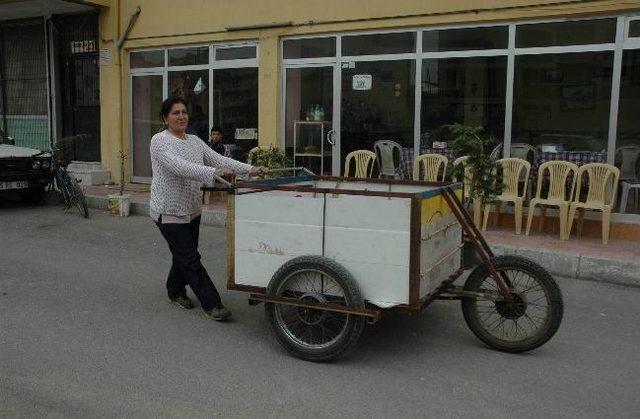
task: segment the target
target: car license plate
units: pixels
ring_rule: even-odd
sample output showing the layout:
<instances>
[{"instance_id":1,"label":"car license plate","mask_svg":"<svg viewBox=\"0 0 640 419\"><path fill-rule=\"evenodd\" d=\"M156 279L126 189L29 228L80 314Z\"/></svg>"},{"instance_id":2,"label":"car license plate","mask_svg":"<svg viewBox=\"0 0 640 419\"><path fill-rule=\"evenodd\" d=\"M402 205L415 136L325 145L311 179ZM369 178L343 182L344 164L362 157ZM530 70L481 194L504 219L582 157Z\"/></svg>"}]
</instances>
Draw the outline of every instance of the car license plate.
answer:
<instances>
[{"instance_id":1,"label":"car license plate","mask_svg":"<svg viewBox=\"0 0 640 419\"><path fill-rule=\"evenodd\" d=\"M28 188L28 182L26 181L12 181L8 182L0 182L0 190L19 189L24 189Z\"/></svg>"}]
</instances>

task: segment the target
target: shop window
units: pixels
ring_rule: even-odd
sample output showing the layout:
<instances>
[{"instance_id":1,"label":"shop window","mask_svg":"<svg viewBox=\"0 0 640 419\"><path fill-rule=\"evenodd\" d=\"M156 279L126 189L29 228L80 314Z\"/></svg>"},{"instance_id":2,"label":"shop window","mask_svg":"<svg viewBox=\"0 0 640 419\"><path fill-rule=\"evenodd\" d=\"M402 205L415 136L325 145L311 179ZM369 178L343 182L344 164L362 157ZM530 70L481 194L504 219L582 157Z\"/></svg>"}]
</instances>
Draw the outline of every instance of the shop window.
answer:
<instances>
[{"instance_id":1,"label":"shop window","mask_svg":"<svg viewBox=\"0 0 640 419\"><path fill-rule=\"evenodd\" d=\"M215 53L215 60L228 60L249 59L256 58L256 46L241 46L239 47L216 48Z\"/></svg>"},{"instance_id":2,"label":"shop window","mask_svg":"<svg viewBox=\"0 0 640 419\"><path fill-rule=\"evenodd\" d=\"M423 32L423 43L422 48L424 52L455 51L464 50L506 49L508 45L508 27L504 26L497 26L495 27L468 28L441 30L432 30Z\"/></svg>"},{"instance_id":3,"label":"shop window","mask_svg":"<svg viewBox=\"0 0 640 419\"><path fill-rule=\"evenodd\" d=\"M213 71L213 125L222 128L223 144L235 144L234 157L246 161L246 157L249 150L257 145L258 141L258 68L233 68L229 69L217 69Z\"/></svg>"},{"instance_id":4,"label":"shop window","mask_svg":"<svg viewBox=\"0 0 640 419\"><path fill-rule=\"evenodd\" d=\"M421 147L431 147L434 141L451 141L450 132L447 126L456 123L471 126L481 126L487 134L493 137L497 143L502 140L504 129L506 76L507 57L473 57L467 58L430 59L423 60L422 68L421 105Z\"/></svg>"},{"instance_id":5,"label":"shop window","mask_svg":"<svg viewBox=\"0 0 640 419\"><path fill-rule=\"evenodd\" d=\"M208 123L209 117L209 70L189 70L187 71L170 71L168 80L169 82L169 97L174 96L180 96L186 100L189 117L189 123L187 129L187 133L194 134L204 141L207 141L209 133Z\"/></svg>"},{"instance_id":6,"label":"shop window","mask_svg":"<svg viewBox=\"0 0 640 419\"><path fill-rule=\"evenodd\" d=\"M295 158L294 164L306 167L315 173L326 174L331 174L331 146L327 143L328 133L332 128L333 104L333 67L329 66L322 67L298 68L286 68L285 121L285 145L287 154Z\"/></svg>"},{"instance_id":7,"label":"shop window","mask_svg":"<svg viewBox=\"0 0 640 419\"><path fill-rule=\"evenodd\" d=\"M638 113L640 106L640 50L625 50L623 56L619 104L615 163L620 168L622 181L620 186L621 206L625 212L631 212L640 213L639 201L637 197L640 193L640 189L637 184L640 180L640 125Z\"/></svg>"},{"instance_id":8,"label":"shop window","mask_svg":"<svg viewBox=\"0 0 640 419\"><path fill-rule=\"evenodd\" d=\"M152 51L145 51L131 52L130 57L130 68L134 69L139 68L164 67L164 50L154 50Z\"/></svg>"},{"instance_id":9,"label":"shop window","mask_svg":"<svg viewBox=\"0 0 640 419\"><path fill-rule=\"evenodd\" d=\"M284 59L298 59L305 58L328 57L334 57L336 54L336 41L335 37L328 37L324 38L303 39L287 40L283 41L283 55Z\"/></svg>"},{"instance_id":10,"label":"shop window","mask_svg":"<svg viewBox=\"0 0 640 419\"><path fill-rule=\"evenodd\" d=\"M640 37L640 20L634 20L629 22L629 37L634 37L632 38Z\"/></svg>"},{"instance_id":11,"label":"shop window","mask_svg":"<svg viewBox=\"0 0 640 419\"><path fill-rule=\"evenodd\" d=\"M209 49L206 45L201 47L171 49L168 50L168 56L169 66L178 66L197 65L208 64L209 60Z\"/></svg>"},{"instance_id":12,"label":"shop window","mask_svg":"<svg viewBox=\"0 0 640 419\"><path fill-rule=\"evenodd\" d=\"M162 102L163 85L162 84L163 77L159 75L132 76L132 150L133 176L143 178L151 178L152 175L150 157L150 141L153 135L162 129L163 123L159 115Z\"/></svg>"},{"instance_id":13,"label":"shop window","mask_svg":"<svg viewBox=\"0 0 640 419\"><path fill-rule=\"evenodd\" d=\"M544 23L540 24L521 24L516 26L516 47L520 48L575 45L586 44L614 43L615 39L616 27L616 18L610 18L608 19L600 19L576 21Z\"/></svg>"},{"instance_id":14,"label":"shop window","mask_svg":"<svg viewBox=\"0 0 640 419\"><path fill-rule=\"evenodd\" d=\"M353 68L342 68L341 130L341 159L343 163L347 153L360 149L372 150L374 142L381 140L393 140L405 147L413 147L415 111L415 60L394 60L393 61L357 62ZM367 80L364 85L358 83L363 80Z\"/></svg>"},{"instance_id":15,"label":"shop window","mask_svg":"<svg viewBox=\"0 0 640 419\"><path fill-rule=\"evenodd\" d=\"M607 151L613 59L613 52L588 52L584 53L552 54L523 56L516 56L515 67L512 143L525 143L538 146L541 150L603 152Z\"/></svg>"},{"instance_id":16,"label":"shop window","mask_svg":"<svg viewBox=\"0 0 640 419\"><path fill-rule=\"evenodd\" d=\"M397 33L375 34L363 35L343 36L342 41L342 56L372 55L384 54L413 53L416 51L416 32L406 32L404 33Z\"/></svg>"}]
</instances>

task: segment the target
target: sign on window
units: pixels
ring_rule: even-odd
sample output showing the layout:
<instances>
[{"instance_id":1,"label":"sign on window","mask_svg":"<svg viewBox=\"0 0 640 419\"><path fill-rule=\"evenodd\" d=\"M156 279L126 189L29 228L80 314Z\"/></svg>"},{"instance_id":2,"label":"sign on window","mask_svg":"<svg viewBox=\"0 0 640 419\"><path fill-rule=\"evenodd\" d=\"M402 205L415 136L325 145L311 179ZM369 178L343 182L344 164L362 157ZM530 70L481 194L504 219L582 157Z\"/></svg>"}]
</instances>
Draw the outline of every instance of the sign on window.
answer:
<instances>
[{"instance_id":1,"label":"sign on window","mask_svg":"<svg viewBox=\"0 0 640 419\"><path fill-rule=\"evenodd\" d=\"M372 75L368 74L360 74L358 75L353 75L352 80L352 90L371 90L372 86Z\"/></svg>"}]
</instances>

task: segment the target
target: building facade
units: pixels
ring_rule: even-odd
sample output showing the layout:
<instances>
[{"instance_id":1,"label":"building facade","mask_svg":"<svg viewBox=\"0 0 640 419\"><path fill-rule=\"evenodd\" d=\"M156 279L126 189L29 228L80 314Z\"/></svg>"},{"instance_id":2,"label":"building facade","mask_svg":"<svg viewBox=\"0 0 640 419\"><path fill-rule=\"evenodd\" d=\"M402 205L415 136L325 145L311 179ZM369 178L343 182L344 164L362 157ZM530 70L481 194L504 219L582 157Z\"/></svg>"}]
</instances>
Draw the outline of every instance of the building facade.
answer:
<instances>
[{"instance_id":1,"label":"building facade","mask_svg":"<svg viewBox=\"0 0 640 419\"><path fill-rule=\"evenodd\" d=\"M221 126L225 141L244 151L257 144L278 146L297 158L295 162L326 173L341 174L346 153L356 149L371 149L376 140L390 139L416 151L444 138L444 127L456 123L483 127L509 155L513 144L525 144L541 149L583 151L594 159L620 165L620 152L640 146L640 1L509 0L451 1L404 0L396 3L384 0L318 1L265 0L259 1L192 0L186 3L167 0L104 0L77 2L99 8L100 161L116 181L119 175L121 149L127 154L126 181L146 183L150 181L149 140L162 127L158 113L161 100L176 93L186 97L191 117L189 131L205 138L212 126Z\"/></svg>"}]
</instances>

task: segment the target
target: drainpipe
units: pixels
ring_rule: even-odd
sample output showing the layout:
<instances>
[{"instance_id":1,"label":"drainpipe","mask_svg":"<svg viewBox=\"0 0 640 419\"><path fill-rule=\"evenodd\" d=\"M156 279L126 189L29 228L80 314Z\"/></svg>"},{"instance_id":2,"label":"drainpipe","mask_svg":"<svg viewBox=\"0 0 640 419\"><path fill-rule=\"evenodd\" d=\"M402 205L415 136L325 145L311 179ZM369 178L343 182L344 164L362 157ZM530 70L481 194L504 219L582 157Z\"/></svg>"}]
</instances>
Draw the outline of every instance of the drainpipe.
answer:
<instances>
[{"instance_id":1,"label":"drainpipe","mask_svg":"<svg viewBox=\"0 0 640 419\"><path fill-rule=\"evenodd\" d=\"M137 6L133 13L129 16L129 20L125 31L120 37L117 41L116 46L119 53L121 51L120 50L129 33L133 26L134 22L137 18L141 12L141 10L140 6Z\"/></svg>"},{"instance_id":2,"label":"drainpipe","mask_svg":"<svg viewBox=\"0 0 640 419\"><path fill-rule=\"evenodd\" d=\"M120 178L121 191L123 188L124 182L124 160L125 162L124 153L124 135L123 126L124 122L123 101L122 91L123 87L123 78L124 76L122 66L121 53L121 49L134 24L141 12L140 6L137 6L135 10L130 14L126 29L122 35L121 34L116 42L116 51L119 68L119 92L118 92L120 108L119 138L120 142L119 158L120 164ZM120 11L121 9L120 0L118 0L118 11L117 9L118 32L120 28Z\"/></svg>"}]
</instances>

